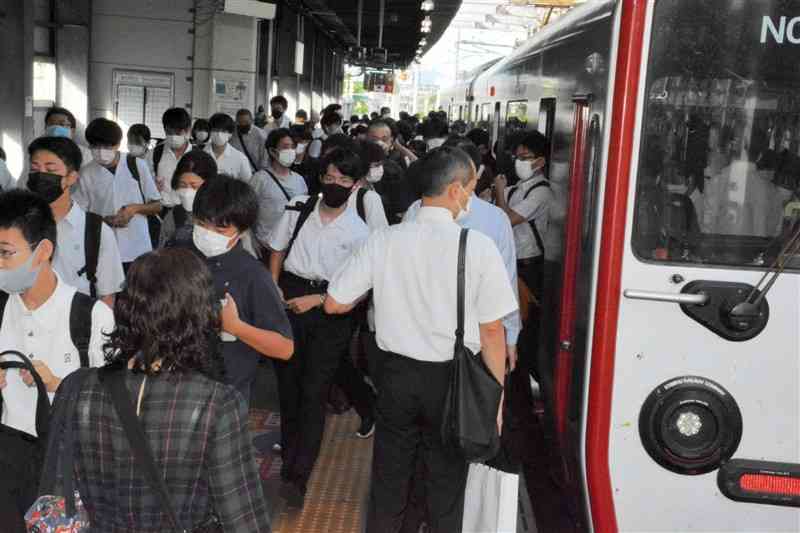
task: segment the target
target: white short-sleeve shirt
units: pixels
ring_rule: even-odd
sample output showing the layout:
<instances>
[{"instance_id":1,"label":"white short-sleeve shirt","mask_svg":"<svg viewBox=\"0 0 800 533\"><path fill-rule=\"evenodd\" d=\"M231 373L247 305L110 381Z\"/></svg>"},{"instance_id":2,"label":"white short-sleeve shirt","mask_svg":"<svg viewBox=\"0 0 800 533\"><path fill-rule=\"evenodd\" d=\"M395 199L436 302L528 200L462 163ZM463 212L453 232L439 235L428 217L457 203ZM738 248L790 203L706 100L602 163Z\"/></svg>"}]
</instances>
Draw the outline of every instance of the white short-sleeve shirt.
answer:
<instances>
[{"instance_id":1,"label":"white short-sleeve shirt","mask_svg":"<svg viewBox=\"0 0 800 533\"><path fill-rule=\"evenodd\" d=\"M19 295L10 295L3 313L2 327L0 327L0 346L22 352L33 360L43 361L57 377L62 379L81 366L78 350L72 342L69 329L69 319L72 300L76 290L59 279L55 291L46 302L34 311L29 311ZM37 388L24 385L18 370L9 370L6 375L7 385L2 391L3 404L2 423L36 436L35 420ZM112 331L114 326L113 311L105 304L98 301L93 306L90 343L88 352L90 366L96 367L104 365L103 345L106 335ZM19 360L8 355L7 360ZM51 403L55 394L49 393Z\"/></svg>"},{"instance_id":2,"label":"white short-sleeve shirt","mask_svg":"<svg viewBox=\"0 0 800 533\"><path fill-rule=\"evenodd\" d=\"M537 173L533 177L514 186L506 189L506 198L509 208L528 221L534 221L542 239L546 244L547 240L546 235L549 228L550 208L553 198L553 194L550 186L540 186L528 194L531 189L538 184L546 181L542 173ZM543 252L539 248L532 229L529 223L521 223L513 227L518 259L526 259L540 256ZM545 250L546 257L550 254Z\"/></svg>"},{"instance_id":3,"label":"white short-sleeve shirt","mask_svg":"<svg viewBox=\"0 0 800 533\"><path fill-rule=\"evenodd\" d=\"M225 174L244 181L249 182L252 175L251 165L244 154L235 148L230 143L226 143L224 151L218 159L213 151L213 147L212 143L208 143L204 150L215 158L219 174Z\"/></svg>"},{"instance_id":4,"label":"white short-sleeve shirt","mask_svg":"<svg viewBox=\"0 0 800 533\"><path fill-rule=\"evenodd\" d=\"M11 174L5 162L0 158L0 190L6 191L11 189L15 187L16 181Z\"/></svg>"},{"instance_id":5,"label":"white short-sleeve shirt","mask_svg":"<svg viewBox=\"0 0 800 533\"><path fill-rule=\"evenodd\" d=\"M297 173L290 171L288 176L282 177L273 173L274 179L266 170L261 170L252 176L250 183L256 194L259 202L259 216L255 231L256 238L263 244L268 243L272 232L277 226L284 212L287 202L295 197L309 194L305 179ZM276 178L289 196L289 200L276 182Z\"/></svg>"},{"instance_id":6,"label":"white short-sleeve shirt","mask_svg":"<svg viewBox=\"0 0 800 533\"><path fill-rule=\"evenodd\" d=\"M147 163L139 158L135 158L140 178L140 183L134 179L128 167L126 153L120 153L119 162L114 173L94 161L88 165L82 167L73 199L86 211L95 213L102 216L112 216L126 205L147 203L161 200ZM131 262L152 250L146 215L135 215L125 228L113 228L118 244L121 259L123 263Z\"/></svg>"},{"instance_id":7,"label":"white short-sleeve shirt","mask_svg":"<svg viewBox=\"0 0 800 533\"><path fill-rule=\"evenodd\" d=\"M336 219L324 225L318 211L322 200L318 200L315 208L303 225L283 266L285 270L297 276L314 281L331 280L336 273L353 254L365 241L369 233L367 225L351 209L345 209ZM298 210L287 209L272 234L269 245L273 250L282 251L287 248L300 214ZM301 196L292 200L289 205L295 206L308 200L309 196Z\"/></svg>"},{"instance_id":8,"label":"white short-sleeve shirt","mask_svg":"<svg viewBox=\"0 0 800 533\"><path fill-rule=\"evenodd\" d=\"M74 202L72 207L65 218L57 222L57 245L53 262L53 268L64 282L76 288L83 294L90 295L90 284L85 273L78 274L86 265L85 231L86 225L86 212ZM97 281L96 288L98 297L112 295L120 292L125 279L118 245L113 230L103 222L101 228L100 243L97 270Z\"/></svg>"},{"instance_id":9,"label":"white short-sleeve shirt","mask_svg":"<svg viewBox=\"0 0 800 533\"><path fill-rule=\"evenodd\" d=\"M379 194L373 190L368 189L364 196L364 207L366 223L369 228L370 232L382 229L389 226L382 200ZM353 191L348 199L348 209L354 212L358 216L357 200L359 187L356 187Z\"/></svg>"},{"instance_id":10,"label":"white short-sleeve shirt","mask_svg":"<svg viewBox=\"0 0 800 533\"><path fill-rule=\"evenodd\" d=\"M172 178L178 163L180 159L172 148L163 143L163 150L161 150L161 156L156 169L154 158L155 149L147 152L146 159L148 164L153 173L156 182L161 181L163 185L161 193L161 200L163 205L168 207L177 206L180 202L180 198L176 192L172 189ZM191 144L187 143L187 147L183 154L184 155L192 149Z\"/></svg>"},{"instance_id":11,"label":"white short-sleeve shirt","mask_svg":"<svg viewBox=\"0 0 800 533\"><path fill-rule=\"evenodd\" d=\"M457 271L460 228L454 221L451 212L443 208L423 207L415 219L371 234L366 243L340 270L329 286L328 293L339 303L350 304L372 288L375 306L376 340L381 349L422 361L442 362L452 360L457 322ZM499 320L518 309L518 304L502 259L494 243L479 231L470 231L466 250L465 307L465 345L476 353L481 349L479 325Z\"/></svg>"},{"instance_id":12,"label":"white short-sleeve shirt","mask_svg":"<svg viewBox=\"0 0 800 533\"><path fill-rule=\"evenodd\" d=\"M501 209L473 195L470 204L470 212L465 216L456 222L462 227L479 231L490 238L494 243L500 253L507 272L512 289L517 288L517 270L515 241L509 218ZM521 318L518 310L503 318L503 323L506 329L507 344L516 346L521 328ZM404 221L414 220L421 209L421 201L417 200L406 212Z\"/></svg>"}]
</instances>

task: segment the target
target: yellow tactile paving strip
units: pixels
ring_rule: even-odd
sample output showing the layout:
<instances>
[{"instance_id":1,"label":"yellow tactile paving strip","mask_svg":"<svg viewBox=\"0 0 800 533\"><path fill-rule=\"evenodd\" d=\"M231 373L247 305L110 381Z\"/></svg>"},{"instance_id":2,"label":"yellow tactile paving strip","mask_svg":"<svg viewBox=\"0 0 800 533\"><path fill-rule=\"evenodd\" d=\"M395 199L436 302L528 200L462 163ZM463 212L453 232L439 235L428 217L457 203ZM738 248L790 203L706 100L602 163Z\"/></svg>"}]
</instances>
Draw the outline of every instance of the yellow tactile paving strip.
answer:
<instances>
[{"instance_id":1,"label":"yellow tactile paving strip","mask_svg":"<svg viewBox=\"0 0 800 533\"><path fill-rule=\"evenodd\" d=\"M373 439L359 439L354 436L361 419L352 411L342 415L328 415L321 452L308 485L304 508L300 510L288 510L281 504L273 517L273 532L280 533L359 533L363 530L362 522L366 512L366 501L369 485Z\"/></svg>"}]
</instances>

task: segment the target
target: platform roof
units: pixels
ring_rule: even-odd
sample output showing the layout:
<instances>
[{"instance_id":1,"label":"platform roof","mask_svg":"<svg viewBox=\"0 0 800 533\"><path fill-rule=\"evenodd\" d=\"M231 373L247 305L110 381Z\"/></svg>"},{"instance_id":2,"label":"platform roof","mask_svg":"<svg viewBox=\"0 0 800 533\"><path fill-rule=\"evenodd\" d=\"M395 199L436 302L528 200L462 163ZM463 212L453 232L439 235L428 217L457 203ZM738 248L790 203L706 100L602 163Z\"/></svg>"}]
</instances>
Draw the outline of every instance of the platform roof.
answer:
<instances>
[{"instance_id":1,"label":"platform roof","mask_svg":"<svg viewBox=\"0 0 800 533\"><path fill-rule=\"evenodd\" d=\"M463 0L433 0L434 8L429 12L423 12L421 8L422 0L385 0L382 48L386 50L387 64L399 67L405 67L414 60L422 38L426 38L426 44L421 47L423 55L436 43L452 20ZM302 0L311 16L327 30L349 51L348 58L351 63L380 64L382 55L374 52L379 48L379 28L380 0L363 0L361 35L360 47L367 51L359 53L358 46L358 24L359 0ZM423 18L430 16L431 21L430 32L424 34L421 30Z\"/></svg>"}]
</instances>

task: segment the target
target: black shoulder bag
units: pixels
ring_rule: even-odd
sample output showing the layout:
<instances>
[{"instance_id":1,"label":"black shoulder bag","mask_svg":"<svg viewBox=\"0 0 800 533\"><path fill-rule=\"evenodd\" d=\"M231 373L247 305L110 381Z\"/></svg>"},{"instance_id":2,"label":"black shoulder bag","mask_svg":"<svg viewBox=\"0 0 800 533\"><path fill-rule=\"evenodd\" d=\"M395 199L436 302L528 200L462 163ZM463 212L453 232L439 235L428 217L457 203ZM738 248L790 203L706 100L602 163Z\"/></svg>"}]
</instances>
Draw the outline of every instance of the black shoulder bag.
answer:
<instances>
[{"instance_id":1,"label":"black shoulder bag","mask_svg":"<svg viewBox=\"0 0 800 533\"><path fill-rule=\"evenodd\" d=\"M458 260L457 289L457 327L449 390L445 404L441 431L444 444L456 450L469 462L482 462L495 456L500 448L500 440L497 427L497 416L502 394L503 388L485 364L480 354L474 354L464 345L465 268L468 229L462 229L460 235Z\"/></svg>"},{"instance_id":2,"label":"black shoulder bag","mask_svg":"<svg viewBox=\"0 0 800 533\"><path fill-rule=\"evenodd\" d=\"M128 395L128 390L125 384L125 370L111 369L104 369L99 374L106 392L110 395L116 413L128 439L132 453L139 467L144 469L144 475L151 488L156 492L173 531L181 533L223 533L222 527L216 516L212 515L205 523L190 530L182 526L172 504L170 496L164 480L160 473L143 429L137 417L132 403Z\"/></svg>"},{"instance_id":3,"label":"black shoulder bag","mask_svg":"<svg viewBox=\"0 0 800 533\"><path fill-rule=\"evenodd\" d=\"M18 351L0 351L0 357L14 356L20 361L0 361L0 370L25 369L31 374L35 382L38 395L35 416L37 437L0 423L0 464L3 474L0 478L0 522L4 531L15 531L24 530L24 515L38 496L38 487L45 458L50 408L48 393L41 378L34 368L30 359ZM2 400L0 400L0 417L2 414ZM27 416L34 416L33 411Z\"/></svg>"}]
</instances>

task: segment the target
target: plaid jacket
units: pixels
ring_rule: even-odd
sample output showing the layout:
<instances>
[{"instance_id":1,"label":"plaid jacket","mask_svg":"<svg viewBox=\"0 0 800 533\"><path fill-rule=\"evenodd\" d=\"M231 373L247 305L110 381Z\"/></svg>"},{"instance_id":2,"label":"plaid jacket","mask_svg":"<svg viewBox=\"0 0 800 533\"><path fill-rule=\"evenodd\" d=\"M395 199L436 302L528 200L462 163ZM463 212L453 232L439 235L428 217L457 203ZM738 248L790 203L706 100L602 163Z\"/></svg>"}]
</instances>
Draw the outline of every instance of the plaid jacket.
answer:
<instances>
[{"instance_id":1,"label":"plaid jacket","mask_svg":"<svg viewBox=\"0 0 800 533\"><path fill-rule=\"evenodd\" d=\"M270 531L270 521L253 455L247 424L246 405L232 387L213 381L197 373L180 375L172 382L165 376L148 377L142 402L140 419L159 467L163 474L175 508L183 524L196 527L206 521L212 512L217 515L225 532L257 533ZM72 420L75 436L75 468L79 493L89 514L92 530L107 533L150 533L170 531L169 521L153 490L148 484L139 465L135 463L125 434L109 397L98 380L96 371L87 376L79 394ZM135 406L144 375L129 373L125 382Z\"/></svg>"}]
</instances>

